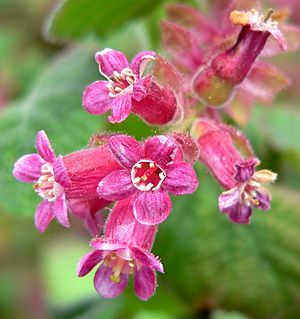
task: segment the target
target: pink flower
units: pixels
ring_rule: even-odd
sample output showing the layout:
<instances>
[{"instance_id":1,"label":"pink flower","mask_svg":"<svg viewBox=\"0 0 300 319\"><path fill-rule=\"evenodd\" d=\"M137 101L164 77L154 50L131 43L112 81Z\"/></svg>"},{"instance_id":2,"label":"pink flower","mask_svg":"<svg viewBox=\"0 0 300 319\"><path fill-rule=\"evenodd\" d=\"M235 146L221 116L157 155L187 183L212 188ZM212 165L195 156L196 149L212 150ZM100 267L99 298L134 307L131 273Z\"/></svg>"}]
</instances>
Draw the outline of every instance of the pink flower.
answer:
<instances>
[{"instance_id":1,"label":"pink flower","mask_svg":"<svg viewBox=\"0 0 300 319\"><path fill-rule=\"evenodd\" d=\"M262 184L270 183L275 181L277 174L267 170L261 170L255 172L255 168L259 163L258 159L254 158L250 147L245 137L241 137L241 133L238 134L239 140L250 158L245 160L240 150L237 149L234 143L233 134L232 130L222 124L218 124L206 119L200 119L194 124L193 133L198 139L200 154L199 158L201 162L205 164L216 179L226 191L221 194L219 198L219 207L222 213L226 213L231 221L238 223L250 223L250 217L252 213L251 206L266 211L270 209L270 203L271 197L267 190L262 187Z\"/></svg>"},{"instance_id":2,"label":"pink flower","mask_svg":"<svg viewBox=\"0 0 300 319\"><path fill-rule=\"evenodd\" d=\"M84 92L82 101L83 105L87 112L95 115L99 115L104 113L111 109L112 115L108 118L111 123L119 123L125 120L129 115L131 111L138 115L146 121L154 125L161 125L170 122L174 116L177 108L176 99L171 90L159 86L153 79L151 75L142 76L146 67L148 62L155 59L155 53L150 51L141 52L134 57L130 65L122 52L110 49L106 49L95 54L96 61L99 65L100 72L107 80L101 80L94 82L88 86Z\"/></svg>"},{"instance_id":3,"label":"pink flower","mask_svg":"<svg viewBox=\"0 0 300 319\"><path fill-rule=\"evenodd\" d=\"M95 249L83 257L77 267L77 273L79 277L86 276L98 263L100 265L94 276L94 285L97 293L105 298L112 298L117 296L123 292L128 282L129 275L133 273L134 281L134 289L137 296L142 300L148 300L154 293L156 286L156 279L155 270L163 272L163 265L150 252L155 238L156 226L146 226L137 222L133 215L131 199L127 199L117 203L108 218L105 230L103 237L94 239L90 245Z\"/></svg>"},{"instance_id":4,"label":"pink flower","mask_svg":"<svg viewBox=\"0 0 300 319\"><path fill-rule=\"evenodd\" d=\"M151 137L143 143L137 142L134 138L124 135L118 136L112 136L109 141L109 146L111 151L119 163L124 167L111 173L100 181L97 191L100 196L107 200L122 200L132 195L134 215L139 222L146 225L152 225L160 223L167 218L171 210L172 204L168 192L177 195L191 194L198 188L198 179L192 165L180 160L181 153L173 139L163 136L159 136Z\"/></svg>"},{"instance_id":5,"label":"pink flower","mask_svg":"<svg viewBox=\"0 0 300 319\"><path fill-rule=\"evenodd\" d=\"M241 83L246 77L256 59L263 49L269 36L272 35L279 44L283 50L287 50L287 46L283 35L278 27L278 22L272 21L271 16L272 12L266 16L259 15L257 11L253 9L247 12L241 11L233 11L230 15L230 21L234 24L243 26L236 43L232 46L212 59L209 65L207 66L196 75L193 81L193 85L194 91L201 100L208 105L219 106L227 102L230 98L233 92L234 87Z\"/></svg>"},{"instance_id":6,"label":"pink flower","mask_svg":"<svg viewBox=\"0 0 300 319\"><path fill-rule=\"evenodd\" d=\"M68 219L65 192L65 188L69 186L70 182L65 168L62 165L58 178L54 174L54 166L57 161L61 161L61 157L56 158L55 154L51 147L48 137L44 131L38 131L36 138L36 147L39 154L30 154L22 156L14 165L13 174L19 181L27 183L34 183L34 189L43 199L36 210L35 219L35 225L40 232L44 232L55 216L61 224L66 227L70 226Z\"/></svg>"}]
</instances>

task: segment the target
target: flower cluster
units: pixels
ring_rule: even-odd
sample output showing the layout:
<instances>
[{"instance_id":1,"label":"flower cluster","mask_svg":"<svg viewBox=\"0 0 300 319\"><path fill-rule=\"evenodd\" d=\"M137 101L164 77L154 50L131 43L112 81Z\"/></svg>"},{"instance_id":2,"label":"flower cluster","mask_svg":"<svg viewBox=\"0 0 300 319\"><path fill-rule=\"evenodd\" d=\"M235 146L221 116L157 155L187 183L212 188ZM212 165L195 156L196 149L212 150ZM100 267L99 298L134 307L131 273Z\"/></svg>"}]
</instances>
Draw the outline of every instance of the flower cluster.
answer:
<instances>
[{"instance_id":1,"label":"flower cluster","mask_svg":"<svg viewBox=\"0 0 300 319\"><path fill-rule=\"evenodd\" d=\"M162 264L151 252L159 224L168 218L172 209L171 195L180 196L194 193L198 187L198 177L193 167L196 162L204 164L224 190L214 205L234 223L249 224L253 209L270 210L271 195L262 185L276 181L276 174L266 169L256 170L261 161L256 157L246 136L233 127L223 123L224 116L230 116L239 124L244 124L250 117L249 109L255 100L270 102L274 95L286 86L288 82L281 72L274 66L261 60L264 53L273 54L279 51L269 44L273 37L284 52L289 49L279 23L271 10L264 16L254 9L248 10L238 7L238 2L232 1L227 8L215 7L218 25L213 24L214 19L205 16L193 8L182 4L168 5L167 10L168 20L162 22L162 36L164 48L169 55L169 60L151 51L139 52L130 63L122 52L108 48L95 54L100 73L105 79L98 80L87 86L83 94L82 103L85 110L94 115L102 115L109 111L108 122L121 123L132 113L138 116L148 124L163 127L161 134L139 141L129 135L110 133L95 134L87 148L65 155L56 156L44 131L38 132L36 138L37 154L24 155L15 163L13 174L20 182L33 183L35 192L43 199L35 212L35 226L42 233L54 218L65 227L70 227L68 213L80 217L85 223L92 237L91 243L92 251L83 256L77 267L78 277L84 276L97 266L94 281L95 290L105 298L115 297L125 289L130 274L133 274L135 294L142 300L148 300L156 290L156 271L164 272ZM102 210L108 207L112 207L106 221Z\"/></svg>"}]
</instances>

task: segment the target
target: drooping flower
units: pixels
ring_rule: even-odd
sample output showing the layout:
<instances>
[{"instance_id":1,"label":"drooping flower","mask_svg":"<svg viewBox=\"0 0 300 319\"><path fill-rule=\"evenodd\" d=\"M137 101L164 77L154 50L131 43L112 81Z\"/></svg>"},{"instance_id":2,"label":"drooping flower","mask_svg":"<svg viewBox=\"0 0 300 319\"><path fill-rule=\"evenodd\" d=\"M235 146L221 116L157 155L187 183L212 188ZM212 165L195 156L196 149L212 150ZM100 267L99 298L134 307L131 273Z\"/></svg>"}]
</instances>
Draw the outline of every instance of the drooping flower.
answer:
<instances>
[{"instance_id":1,"label":"drooping flower","mask_svg":"<svg viewBox=\"0 0 300 319\"><path fill-rule=\"evenodd\" d=\"M226 191L221 194L219 198L219 208L222 213L226 213L231 221L237 223L250 223L250 217L252 213L252 207L265 211L269 210L271 197L267 190L262 187L262 185L276 181L277 174L267 170L263 170L255 171L255 167L260 163L258 159L254 157L246 139L244 137L240 140L247 151L248 158L245 159L241 151L237 149L229 129L225 126L206 119L199 119L194 125L192 131L197 138L200 151L199 159L210 171L220 184Z\"/></svg>"},{"instance_id":2,"label":"drooping flower","mask_svg":"<svg viewBox=\"0 0 300 319\"><path fill-rule=\"evenodd\" d=\"M234 88L245 79L255 61L263 49L269 36L272 35L279 44L283 50L288 49L283 35L278 27L278 22L271 20L272 10L265 16L261 15L254 9L248 12L238 11L233 11L230 15L230 19L233 24L243 26L236 43L232 46L212 59L209 65L207 66L196 75L193 81L193 88L198 97L207 104L213 106L218 106L222 105L228 101L232 95Z\"/></svg>"},{"instance_id":3,"label":"drooping flower","mask_svg":"<svg viewBox=\"0 0 300 319\"><path fill-rule=\"evenodd\" d=\"M150 74L144 76L144 72L148 62L154 60L156 55L154 52L146 51L141 52L135 56L130 65L126 57L122 52L110 49L106 49L96 53L95 59L99 66L100 73L108 80L103 80L95 81L86 88L83 94L82 103L87 112L95 115L99 115L111 110L112 114L108 118L111 123L119 123L125 120L129 115L131 111L138 115L143 119L153 125L161 125L170 122L173 118L177 108L176 99L171 90L159 86Z\"/></svg>"},{"instance_id":4,"label":"drooping flower","mask_svg":"<svg viewBox=\"0 0 300 319\"><path fill-rule=\"evenodd\" d=\"M55 154L50 144L48 137L44 131L38 131L36 138L36 147L39 154L30 154L22 156L14 165L13 174L19 181L27 183L34 183L34 188L37 194L43 198L36 210L35 219L35 224L38 230L41 232L45 231L51 221L56 217L61 224L66 227L70 226L68 219L65 193L65 189L70 185L70 181L65 169L62 165L58 180L54 174L54 166L56 161L61 161L61 157L56 158Z\"/></svg>"},{"instance_id":5,"label":"drooping flower","mask_svg":"<svg viewBox=\"0 0 300 319\"><path fill-rule=\"evenodd\" d=\"M112 136L109 141L109 146L111 151L117 160L124 167L111 173L100 181L97 191L100 197L111 201L125 199L132 195L134 215L141 224L152 225L160 223L167 218L171 210L172 204L168 192L174 195L182 195L194 193L198 186L198 179L192 165L181 160L181 152L174 140L170 137L162 136L151 137L143 143L137 142L134 138L124 135Z\"/></svg>"},{"instance_id":6,"label":"drooping flower","mask_svg":"<svg viewBox=\"0 0 300 319\"><path fill-rule=\"evenodd\" d=\"M143 225L137 222L133 214L131 199L126 199L117 203L108 218L105 230L103 237L94 239L90 244L95 249L83 257L77 267L77 273L79 277L86 276L96 265L100 264L94 276L94 285L97 293L105 298L113 298L121 294L127 285L129 275L133 273L134 281L134 289L137 296L142 300L148 300L154 293L156 286L156 277L155 270L163 273L163 267L159 260L150 252L154 241L157 227Z\"/></svg>"},{"instance_id":7,"label":"drooping flower","mask_svg":"<svg viewBox=\"0 0 300 319\"><path fill-rule=\"evenodd\" d=\"M199 99L194 92L193 79L209 68L212 59L235 45L239 30L229 21L230 13L237 10L246 12L254 6L253 1L222 1L210 3L211 7L211 16L206 16L196 9L183 4L171 4L167 6L167 14L168 20L162 22L162 36L164 47L172 57L172 61L184 76L184 88L185 94L188 99L186 106L198 105ZM284 74L272 64L256 60L243 82L232 89L232 85L212 76L213 72L208 76L203 76L203 81L201 89L209 101L201 100L214 108L214 99L218 99L220 103L228 98L228 102L223 102L223 110L240 125L245 125L250 118L253 104L256 100L268 105L277 93L286 88L289 82ZM281 22L280 26L288 44L288 51L294 50L300 45L300 33L295 26L291 27ZM278 46L272 44L269 40L260 55L262 56L279 53ZM214 85L215 91L215 97L209 91ZM278 15L276 11L274 18ZM208 88L206 93L204 87Z\"/></svg>"}]
</instances>

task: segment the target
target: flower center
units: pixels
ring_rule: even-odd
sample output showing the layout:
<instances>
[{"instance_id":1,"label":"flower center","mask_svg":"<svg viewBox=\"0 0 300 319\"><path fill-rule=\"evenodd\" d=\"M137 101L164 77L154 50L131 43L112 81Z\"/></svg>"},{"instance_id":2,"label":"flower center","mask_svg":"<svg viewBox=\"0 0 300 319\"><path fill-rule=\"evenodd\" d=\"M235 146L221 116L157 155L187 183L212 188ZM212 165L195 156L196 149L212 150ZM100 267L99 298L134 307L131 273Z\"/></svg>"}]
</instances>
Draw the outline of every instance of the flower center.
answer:
<instances>
[{"instance_id":1,"label":"flower center","mask_svg":"<svg viewBox=\"0 0 300 319\"><path fill-rule=\"evenodd\" d=\"M114 97L121 94L125 93L131 93L133 84L136 82L136 77L133 72L130 68L125 68L120 73L116 71L115 70L112 76L111 75L107 86L107 87L109 91L109 96Z\"/></svg>"},{"instance_id":2,"label":"flower center","mask_svg":"<svg viewBox=\"0 0 300 319\"><path fill-rule=\"evenodd\" d=\"M248 206L252 206L257 208L259 205L260 204L258 199L257 198L257 194L256 192L261 188L261 184L251 179L249 181L244 188L243 192L241 194L241 199L242 203Z\"/></svg>"},{"instance_id":3,"label":"flower center","mask_svg":"<svg viewBox=\"0 0 300 319\"><path fill-rule=\"evenodd\" d=\"M166 177L166 174L163 169L156 164L150 160L139 160L133 167L131 171L131 178L133 183L136 188L142 191L148 191L152 190L153 191L159 189Z\"/></svg>"},{"instance_id":4,"label":"flower center","mask_svg":"<svg viewBox=\"0 0 300 319\"><path fill-rule=\"evenodd\" d=\"M33 186L35 190L42 198L46 199L50 202L55 200L58 194L60 193L61 187L55 180L52 165L48 163L47 163L42 166L40 178L38 180Z\"/></svg>"},{"instance_id":5,"label":"flower center","mask_svg":"<svg viewBox=\"0 0 300 319\"><path fill-rule=\"evenodd\" d=\"M114 252L110 253L105 259L105 264L111 268L114 274L110 275L110 280L115 283L120 283L120 277L121 273L130 274L132 274L135 266L135 261L132 259L126 259L122 258L119 256Z\"/></svg>"}]
</instances>

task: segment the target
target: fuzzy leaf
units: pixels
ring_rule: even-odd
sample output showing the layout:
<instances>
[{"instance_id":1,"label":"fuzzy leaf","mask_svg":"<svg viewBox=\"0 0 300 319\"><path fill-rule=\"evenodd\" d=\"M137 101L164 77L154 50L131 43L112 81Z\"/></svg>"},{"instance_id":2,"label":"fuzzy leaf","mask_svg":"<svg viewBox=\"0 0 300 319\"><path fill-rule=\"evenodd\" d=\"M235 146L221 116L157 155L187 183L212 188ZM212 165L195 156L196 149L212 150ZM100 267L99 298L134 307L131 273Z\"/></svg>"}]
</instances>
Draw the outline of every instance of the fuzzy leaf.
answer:
<instances>
[{"instance_id":1,"label":"fuzzy leaf","mask_svg":"<svg viewBox=\"0 0 300 319\"><path fill-rule=\"evenodd\" d=\"M137 0L123 1L94 0L65 0L60 2L53 12L46 28L46 35L50 38L63 40L70 39L77 39L83 37L88 34L95 34L99 36L103 36L119 28L125 23L132 19L147 15L164 1L162 0L145 0L141 1Z\"/></svg>"}]
</instances>

